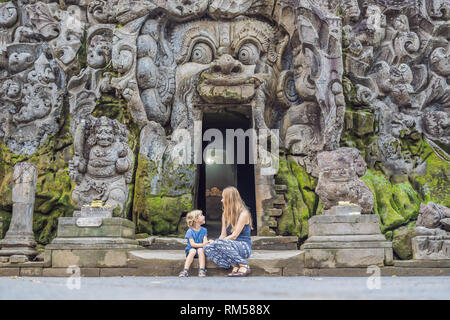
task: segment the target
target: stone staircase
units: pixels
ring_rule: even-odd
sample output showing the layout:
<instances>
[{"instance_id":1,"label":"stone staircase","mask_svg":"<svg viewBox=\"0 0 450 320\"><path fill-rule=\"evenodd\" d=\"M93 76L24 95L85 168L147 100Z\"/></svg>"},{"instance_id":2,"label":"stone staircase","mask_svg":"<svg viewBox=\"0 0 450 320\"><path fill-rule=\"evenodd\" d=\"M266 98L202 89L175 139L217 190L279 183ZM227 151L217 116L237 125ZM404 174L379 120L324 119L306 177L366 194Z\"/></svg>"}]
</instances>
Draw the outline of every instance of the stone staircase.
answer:
<instances>
[{"instance_id":1,"label":"stone staircase","mask_svg":"<svg viewBox=\"0 0 450 320\"><path fill-rule=\"evenodd\" d=\"M274 235L276 234L276 230L278 226L278 218L282 215L283 211L283 209L286 205L287 204L286 200L285 195L287 191L287 186L285 185L274 185L274 189L276 193L276 195L274 199L272 199L272 207L268 209L269 213L269 226L271 234Z\"/></svg>"}]
</instances>

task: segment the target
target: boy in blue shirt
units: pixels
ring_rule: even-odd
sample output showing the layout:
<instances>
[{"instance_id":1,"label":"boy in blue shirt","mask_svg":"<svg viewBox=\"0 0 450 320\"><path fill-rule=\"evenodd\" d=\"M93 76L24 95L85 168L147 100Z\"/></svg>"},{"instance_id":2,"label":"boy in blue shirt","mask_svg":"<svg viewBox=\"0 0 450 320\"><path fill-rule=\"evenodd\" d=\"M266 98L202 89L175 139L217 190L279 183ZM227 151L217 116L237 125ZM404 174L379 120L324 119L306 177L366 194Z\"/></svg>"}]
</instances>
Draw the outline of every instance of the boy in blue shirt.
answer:
<instances>
[{"instance_id":1,"label":"boy in blue shirt","mask_svg":"<svg viewBox=\"0 0 450 320\"><path fill-rule=\"evenodd\" d=\"M189 228L185 236L187 240L187 245L185 249L186 257L185 265L184 266L184 270L179 273L179 277L189 277L188 271L190 266L195 258L199 258L199 271L198 276L202 277L206 277L206 258L203 247L209 243L207 239L207 228L201 227L205 222L205 216L203 215L201 210L193 210L187 214L186 219Z\"/></svg>"}]
</instances>

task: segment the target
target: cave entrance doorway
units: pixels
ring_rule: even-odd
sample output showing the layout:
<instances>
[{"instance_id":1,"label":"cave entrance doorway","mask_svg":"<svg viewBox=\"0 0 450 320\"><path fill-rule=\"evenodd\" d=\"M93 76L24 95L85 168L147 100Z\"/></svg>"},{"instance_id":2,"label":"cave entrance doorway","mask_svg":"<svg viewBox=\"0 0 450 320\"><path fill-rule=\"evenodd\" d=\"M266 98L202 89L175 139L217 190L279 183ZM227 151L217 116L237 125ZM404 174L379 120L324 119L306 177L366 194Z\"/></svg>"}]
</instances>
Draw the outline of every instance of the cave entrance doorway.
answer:
<instances>
[{"instance_id":1,"label":"cave entrance doorway","mask_svg":"<svg viewBox=\"0 0 450 320\"><path fill-rule=\"evenodd\" d=\"M197 194L197 207L202 210L206 218L205 226L208 230L208 238L219 238L221 230L221 220L223 207L221 202L223 189L229 186L233 186L237 188L243 200L250 211L252 216L253 226L252 235L256 235L256 211L255 188L255 178L254 165L251 160L250 155L254 147L248 137L245 138L245 163L238 163L238 139L234 137L234 159L233 164L227 164L226 157L226 145L230 143L227 139L226 129L231 129L236 130L241 128L244 132L250 128L251 122L245 115L238 113L225 112L223 113L204 113L202 124L202 137L206 137L205 133L210 129L217 129L222 133L223 141L223 150L214 149L214 152L205 152L207 146L215 142L214 138L210 141L203 141L202 146L202 155L209 155L203 157L202 164L199 165L199 178Z\"/></svg>"}]
</instances>

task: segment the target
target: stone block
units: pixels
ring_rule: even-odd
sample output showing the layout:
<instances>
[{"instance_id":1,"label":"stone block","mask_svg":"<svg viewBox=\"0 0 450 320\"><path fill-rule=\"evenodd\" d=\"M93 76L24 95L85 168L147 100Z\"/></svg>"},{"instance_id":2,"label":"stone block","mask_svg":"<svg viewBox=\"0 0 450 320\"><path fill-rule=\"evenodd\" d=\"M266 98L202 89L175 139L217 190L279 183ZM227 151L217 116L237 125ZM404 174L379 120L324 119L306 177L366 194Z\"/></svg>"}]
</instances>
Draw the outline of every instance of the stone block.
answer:
<instances>
[{"instance_id":1,"label":"stone block","mask_svg":"<svg viewBox=\"0 0 450 320\"><path fill-rule=\"evenodd\" d=\"M323 210L323 215L360 215L361 213L362 208L358 205L337 205L339 206L334 206L327 210Z\"/></svg>"},{"instance_id":2,"label":"stone block","mask_svg":"<svg viewBox=\"0 0 450 320\"><path fill-rule=\"evenodd\" d=\"M0 277L16 276L20 276L20 268L18 267L6 267L4 268L0 268Z\"/></svg>"},{"instance_id":3,"label":"stone block","mask_svg":"<svg viewBox=\"0 0 450 320\"><path fill-rule=\"evenodd\" d=\"M93 268L116 267L127 267L128 258L126 249L98 249L94 250L87 249L83 250L52 250L52 268L62 268L72 266L77 266L81 268Z\"/></svg>"},{"instance_id":4,"label":"stone block","mask_svg":"<svg viewBox=\"0 0 450 320\"><path fill-rule=\"evenodd\" d=\"M309 236L336 235L365 235L376 234L380 232L380 227L378 222L374 223L356 223L333 223L321 224L315 223L310 225L308 230Z\"/></svg>"},{"instance_id":5,"label":"stone block","mask_svg":"<svg viewBox=\"0 0 450 320\"><path fill-rule=\"evenodd\" d=\"M450 268L450 260L395 260L394 262L394 266L396 267L411 268Z\"/></svg>"},{"instance_id":6,"label":"stone block","mask_svg":"<svg viewBox=\"0 0 450 320\"><path fill-rule=\"evenodd\" d=\"M8 263L9 261L9 257L4 257L0 256L0 263Z\"/></svg>"},{"instance_id":7,"label":"stone block","mask_svg":"<svg viewBox=\"0 0 450 320\"><path fill-rule=\"evenodd\" d=\"M327 249L305 250L305 268L324 268L367 267L371 265L384 266L385 254L384 248L366 248L362 249Z\"/></svg>"},{"instance_id":8,"label":"stone block","mask_svg":"<svg viewBox=\"0 0 450 320\"><path fill-rule=\"evenodd\" d=\"M137 270L136 268L100 268L100 277L115 277L132 276L136 276L138 275Z\"/></svg>"},{"instance_id":9,"label":"stone block","mask_svg":"<svg viewBox=\"0 0 450 320\"><path fill-rule=\"evenodd\" d=\"M411 241L413 254L413 259L418 260L424 259L437 260L443 260L450 259L450 239L446 239L439 236L417 236L413 237Z\"/></svg>"},{"instance_id":10,"label":"stone block","mask_svg":"<svg viewBox=\"0 0 450 320\"><path fill-rule=\"evenodd\" d=\"M27 256L23 255L11 255L9 261L11 264L24 263L29 261Z\"/></svg>"},{"instance_id":11,"label":"stone block","mask_svg":"<svg viewBox=\"0 0 450 320\"><path fill-rule=\"evenodd\" d=\"M155 236L151 236L143 239L137 239L138 242L140 246L146 247L150 247L155 241L156 237Z\"/></svg>"},{"instance_id":12,"label":"stone block","mask_svg":"<svg viewBox=\"0 0 450 320\"><path fill-rule=\"evenodd\" d=\"M268 237L260 236L254 236L251 238L252 242L252 246L253 250L297 250L298 237L294 236L266 236Z\"/></svg>"},{"instance_id":13,"label":"stone block","mask_svg":"<svg viewBox=\"0 0 450 320\"><path fill-rule=\"evenodd\" d=\"M42 276L47 277L69 277L73 275L73 269L71 268L43 268ZM81 277L99 277L100 275L100 269L98 268L80 268L80 273Z\"/></svg>"},{"instance_id":14,"label":"stone block","mask_svg":"<svg viewBox=\"0 0 450 320\"><path fill-rule=\"evenodd\" d=\"M94 237L119 237L131 239L135 239L135 227L133 223L127 219L117 218L104 218L101 225L97 227L79 227L77 224L77 219L83 219L81 218L59 218L57 238Z\"/></svg>"},{"instance_id":15,"label":"stone block","mask_svg":"<svg viewBox=\"0 0 450 320\"><path fill-rule=\"evenodd\" d=\"M41 277L43 274L43 269L42 267L28 268L23 267L21 268L20 269L20 276L29 277Z\"/></svg>"}]
</instances>

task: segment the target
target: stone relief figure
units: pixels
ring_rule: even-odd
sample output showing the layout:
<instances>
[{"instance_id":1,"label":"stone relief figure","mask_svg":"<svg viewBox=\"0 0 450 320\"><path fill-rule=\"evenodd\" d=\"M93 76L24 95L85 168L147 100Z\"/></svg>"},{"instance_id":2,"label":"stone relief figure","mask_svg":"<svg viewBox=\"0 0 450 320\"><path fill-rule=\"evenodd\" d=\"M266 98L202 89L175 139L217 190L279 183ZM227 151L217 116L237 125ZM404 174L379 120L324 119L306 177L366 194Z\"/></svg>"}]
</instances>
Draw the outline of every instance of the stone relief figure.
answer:
<instances>
[{"instance_id":1,"label":"stone relief figure","mask_svg":"<svg viewBox=\"0 0 450 320\"><path fill-rule=\"evenodd\" d=\"M450 19L450 5L448 1L442 0L428 0L430 1L426 1L428 14L433 19L447 20Z\"/></svg>"},{"instance_id":2,"label":"stone relief figure","mask_svg":"<svg viewBox=\"0 0 450 320\"><path fill-rule=\"evenodd\" d=\"M13 27L17 24L19 14L17 9L13 2L9 0L9 2L0 3L0 58L6 49L6 44L11 42L12 40Z\"/></svg>"},{"instance_id":3,"label":"stone relief figure","mask_svg":"<svg viewBox=\"0 0 450 320\"><path fill-rule=\"evenodd\" d=\"M137 79L141 94L141 98L143 102L145 111L148 119L160 123L163 127L168 123L171 113L172 98L175 91L175 72L174 74L175 65L172 52L168 47L164 35L164 22L160 19L148 19L145 23L138 38L137 49Z\"/></svg>"},{"instance_id":4,"label":"stone relief figure","mask_svg":"<svg viewBox=\"0 0 450 320\"><path fill-rule=\"evenodd\" d=\"M115 209L116 215L122 215L128 198L128 189L127 184L131 183L133 162L133 154L127 144L128 140L128 132L126 128L116 120L112 120L104 116L97 119L92 117L81 122L76 129L74 137L74 156L69 165L69 173L71 177L77 184L72 193L72 198L77 205L81 206L90 204L94 201L102 201L104 205L108 205Z\"/></svg>"},{"instance_id":5,"label":"stone relief figure","mask_svg":"<svg viewBox=\"0 0 450 320\"><path fill-rule=\"evenodd\" d=\"M411 32L410 30L408 18L406 15L398 15L393 20L392 25L386 28L386 36L380 47L380 53L377 59L385 61L390 65L396 64L405 57L412 58L419 49L420 47L420 40L418 36L415 32Z\"/></svg>"},{"instance_id":6,"label":"stone relief figure","mask_svg":"<svg viewBox=\"0 0 450 320\"><path fill-rule=\"evenodd\" d=\"M33 44L12 44L7 47L10 74L0 87L2 92L0 99L2 111L0 115L0 135L8 147L16 153L29 155L34 153L41 144L50 136L56 133L59 129L59 121L62 105L63 96L60 84L62 74L56 62L48 59L51 55L48 49L44 46Z\"/></svg>"},{"instance_id":7,"label":"stone relief figure","mask_svg":"<svg viewBox=\"0 0 450 320\"><path fill-rule=\"evenodd\" d=\"M317 158L319 174L319 179L315 191L324 205L324 209L327 210L336 205L341 201L348 201L351 203L357 204L362 208L362 212L367 214L372 212L374 202L374 198L370 190L360 178L366 173L366 164L360 154L359 150L354 148L340 148L333 151L324 151L318 154Z\"/></svg>"},{"instance_id":8,"label":"stone relief figure","mask_svg":"<svg viewBox=\"0 0 450 320\"><path fill-rule=\"evenodd\" d=\"M412 240L413 255L415 259L450 259L450 209L446 207L430 201L428 204L421 204L414 234L415 236Z\"/></svg>"},{"instance_id":9,"label":"stone relief figure","mask_svg":"<svg viewBox=\"0 0 450 320\"><path fill-rule=\"evenodd\" d=\"M297 28L294 33L292 42L294 61L294 75L297 91L304 102L299 105L291 106L285 114L281 130L284 141L284 145L292 154L303 157L307 156L304 161L308 171L315 171L309 163L313 163L312 159L319 151L337 148L342 128L345 106L342 83L342 73L343 69L341 51L341 20L335 16L323 12L319 14L317 10L313 10L306 8L300 8L298 13Z\"/></svg>"},{"instance_id":10,"label":"stone relief figure","mask_svg":"<svg viewBox=\"0 0 450 320\"><path fill-rule=\"evenodd\" d=\"M54 57L64 72L68 73L78 68L78 63L76 59L76 55L81 46L85 24L85 19L84 14L79 7L74 5L70 6L65 10L60 9L58 3L47 3L39 2L24 6L22 13L24 22L22 26L18 27L15 32L14 42L38 42L47 41Z\"/></svg>"},{"instance_id":11,"label":"stone relief figure","mask_svg":"<svg viewBox=\"0 0 450 320\"><path fill-rule=\"evenodd\" d=\"M102 93L110 91L110 73L104 70L110 64L112 51L111 46L113 33L111 25L97 25L89 28L87 38L87 67L81 71L79 75L71 78L68 84L70 107L70 111L73 117L73 128L79 123L81 119L90 115L95 107L95 100L100 98Z\"/></svg>"}]
</instances>

